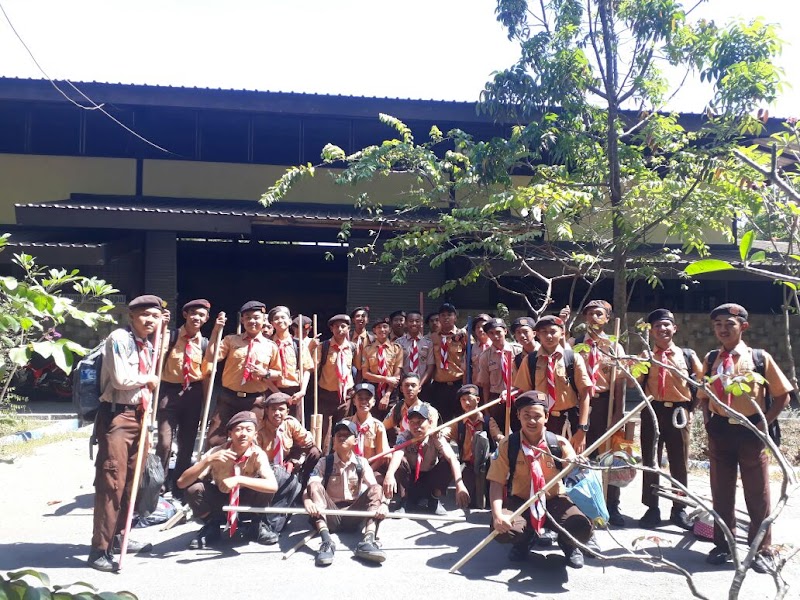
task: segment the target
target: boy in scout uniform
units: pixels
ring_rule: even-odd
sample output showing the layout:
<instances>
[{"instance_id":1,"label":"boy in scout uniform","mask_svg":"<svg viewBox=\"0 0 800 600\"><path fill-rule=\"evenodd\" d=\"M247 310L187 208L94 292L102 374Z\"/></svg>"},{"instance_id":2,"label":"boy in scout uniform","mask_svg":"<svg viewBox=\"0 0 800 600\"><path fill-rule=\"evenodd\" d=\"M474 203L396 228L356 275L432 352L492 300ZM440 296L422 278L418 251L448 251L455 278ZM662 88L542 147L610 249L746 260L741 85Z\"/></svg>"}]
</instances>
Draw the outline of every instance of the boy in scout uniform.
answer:
<instances>
[{"instance_id":1,"label":"boy in scout uniform","mask_svg":"<svg viewBox=\"0 0 800 600\"><path fill-rule=\"evenodd\" d=\"M353 365L357 368L355 384L361 382L361 374L362 358L364 349L375 341L375 335L369 331L367 326L369 321L369 307L356 307L350 314L352 324L352 328L350 332L350 340L355 343L356 349L354 361Z\"/></svg>"},{"instance_id":2,"label":"boy in scout uniform","mask_svg":"<svg viewBox=\"0 0 800 600\"><path fill-rule=\"evenodd\" d=\"M405 311L401 310L396 310L389 315L389 323L391 328L390 339L391 341L395 341L406 333L406 319L407 315Z\"/></svg>"},{"instance_id":3,"label":"boy in scout uniform","mask_svg":"<svg viewBox=\"0 0 800 600\"><path fill-rule=\"evenodd\" d=\"M417 311L408 311L406 321L406 333L395 341L403 348L403 357L402 374L413 373L419 377L421 386L425 386L431 377L435 368L433 363L429 363L429 357L432 352L432 342L427 336L423 336L422 314Z\"/></svg>"},{"instance_id":4,"label":"boy in scout uniform","mask_svg":"<svg viewBox=\"0 0 800 600\"><path fill-rule=\"evenodd\" d=\"M671 476L684 485L689 485L687 476L691 423L695 393L685 379L667 368L651 364L649 371L640 378L645 394L653 397L652 406L657 418L659 433L658 446L654 453L655 429L652 415L648 409L641 412L641 444L643 464L661 466L662 451L666 448ZM661 308L653 311L645 318L651 327L650 336L654 343L652 354L655 360L679 370L681 374L699 382L703 376L702 365L693 350L679 348L672 339L677 331L674 314L669 310ZM641 527L651 529L657 527L661 522L658 497L652 488L660 482L657 473L643 472L642 502L648 509L638 523ZM670 522L689 531L692 527L683 503L674 500Z\"/></svg>"},{"instance_id":5,"label":"boy in scout uniform","mask_svg":"<svg viewBox=\"0 0 800 600\"><path fill-rule=\"evenodd\" d=\"M470 353L471 358L469 374L469 380L464 383L474 383L481 387L481 383L477 380L480 358L485 351L491 346L491 341L484 328L485 324L493 318L485 313L481 313L472 319L470 334L474 340L471 344ZM465 365L465 377L467 370Z\"/></svg>"},{"instance_id":6,"label":"boy in scout uniform","mask_svg":"<svg viewBox=\"0 0 800 600\"><path fill-rule=\"evenodd\" d=\"M582 453L586 446L586 435L589 429L589 414L591 383L582 357L562 345L564 338L564 321L559 317L551 315L540 318L534 327L540 346L537 352L529 354L521 365L514 382L515 387L524 392L534 390L544 393L551 404L551 408L548 414L547 425L548 430L564 437L570 441L576 453ZM572 366L568 370L568 361Z\"/></svg>"},{"instance_id":7,"label":"boy in scout uniform","mask_svg":"<svg viewBox=\"0 0 800 600\"><path fill-rule=\"evenodd\" d=\"M372 327L376 340L363 350L361 370L363 381L373 383L376 389L377 407L377 416L382 419L388 412L390 401L399 383L403 358L403 352L401 346L389 339L391 328L389 317L374 322Z\"/></svg>"},{"instance_id":8,"label":"boy in scout uniform","mask_svg":"<svg viewBox=\"0 0 800 600\"><path fill-rule=\"evenodd\" d=\"M299 497L303 487L321 455L321 451L314 445L313 437L298 420L289 415L289 403L291 399L286 393L278 392L270 395L266 400L265 416L257 432L256 438L258 446L265 452L275 474L279 487L271 506L276 507L292 506ZM261 519L270 543L276 543L288 520L287 514L269 514Z\"/></svg>"},{"instance_id":9,"label":"boy in scout uniform","mask_svg":"<svg viewBox=\"0 0 800 600\"><path fill-rule=\"evenodd\" d=\"M446 511L441 503L441 498L446 492L451 481L456 480L456 503L459 508L467 508L470 502L470 496L462 478L460 465L458 459L444 436L437 434L426 436L431 427L430 413L427 406L423 404L408 411L409 429L398 436L397 445L413 439L421 439L416 443L406 446L402 452L398 451L393 453L384 481L383 487L385 496L390 499L399 491L401 497L405 497L405 510L411 510L423 500L427 500L427 509L437 515L445 515Z\"/></svg>"},{"instance_id":10,"label":"boy in scout uniform","mask_svg":"<svg viewBox=\"0 0 800 600\"><path fill-rule=\"evenodd\" d=\"M441 325L439 320L439 316L438 312L428 314L425 320L426 325L428 329L428 333L426 337L430 338L430 336L440 331Z\"/></svg>"},{"instance_id":11,"label":"boy in scout uniform","mask_svg":"<svg viewBox=\"0 0 800 600\"><path fill-rule=\"evenodd\" d=\"M724 404L743 415L760 429L765 432L763 421L756 408L756 404L764 415L768 424L773 423L788 404L793 387L769 353L763 350L759 352L746 345L742 337L749 326L747 309L737 304L728 303L716 307L710 315L715 335L720 344L719 348L705 357L702 372L714 378L712 385L717 397L714 401L702 390L698 390L698 397L702 404L708 437L713 507L731 530L735 532L735 497L738 467L741 478L749 519L748 542L752 543L758 530L770 511L770 496L767 455L764 443L726 412ZM769 548L772 542L771 529L767 529L760 545L760 549L751 566L758 573L773 572L775 567ZM707 563L718 565L731 560L731 553L721 529L715 525L714 532L715 546L707 556ZM742 390L739 396L729 391L733 378L746 376L758 372L766 383L748 382L751 391ZM773 401L767 409L765 398L767 391Z\"/></svg>"},{"instance_id":12,"label":"boy in scout uniform","mask_svg":"<svg viewBox=\"0 0 800 600\"><path fill-rule=\"evenodd\" d=\"M249 301L240 308L242 333L225 336L221 341L218 360L226 360L221 379L222 386L218 397L215 411L209 426L208 444L213 447L224 443L227 437L225 426L232 416L241 411L252 411L260 421L263 417L264 403L267 391L276 392L277 388L275 382L280 379L281 373L277 345L263 335L263 329L266 322L266 309L264 304L258 301ZM212 341L206 352L206 360L210 363L213 359L218 330L226 324L225 313L219 313L211 337Z\"/></svg>"},{"instance_id":13,"label":"boy in scout uniform","mask_svg":"<svg viewBox=\"0 0 800 600\"><path fill-rule=\"evenodd\" d=\"M299 408L305 397L312 370L314 366L312 358L305 343L300 348L299 339L293 337L290 330L291 318L289 309L285 306L276 306L268 312L268 321L273 325L275 332L272 338L278 349L279 366L281 374L279 379L275 382L279 391L290 396L290 411L296 419L300 411ZM303 377L301 382L299 368L302 359Z\"/></svg>"},{"instance_id":14,"label":"boy in scout uniform","mask_svg":"<svg viewBox=\"0 0 800 600\"><path fill-rule=\"evenodd\" d=\"M131 484L139 450L138 444L145 410L158 383L158 377L150 372L156 357L150 338L159 327L164 330L169 319L169 312L163 313L163 301L158 296L144 295L133 299L129 304L129 327L114 330L105 341L104 358L100 375L100 404L95 421L95 434L98 444L98 451L95 463L93 531L87 566L107 573L117 568L112 561L113 551L120 551L122 534L126 523ZM152 545L128 540L128 552L147 552L152 549Z\"/></svg>"},{"instance_id":15,"label":"boy in scout uniform","mask_svg":"<svg viewBox=\"0 0 800 600\"><path fill-rule=\"evenodd\" d=\"M226 425L230 440L209 450L197 463L185 471L177 481L179 487L186 490L186 496L194 515L204 523L189 545L189 549L203 549L221 539L220 527L227 521L230 538L235 535L240 521L247 513L230 512L226 514L222 509L227 505L237 505L265 507L278 488L277 482L265 453L255 444L256 430L258 419L251 411L241 411L232 417ZM260 543L271 543L264 528L251 529L252 537ZM259 523L258 515L253 515L254 522Z\"/></svg>"},{"instance_id":16,"label":"boy in scout uniform","mask_svg":"<svg viewBox=\"0 0 800 600\"><path fill-rule=\"evenodd\" d=\"M204 351L209 341L202 336L201 328L209 319L210 303L204 299L196 299L183 304L182 313L185 323L175 332L174 341L170 346L169 336L165 336L163 348L166 353L162 372L157 414L158 434L156 452L167 474L172 444L177 432L177 452L174 470L167 485L178 496L180 491L175 489L174 482L190 465L204 402L204 381L208 373L207 366L204 362Z\"/></svg>"},{"instance_id":17,"label":"boy in scout uniform","mask_svg":"<svg viewBox=\"0 0 800 600\"><path fill-rule=\"evenodd\" d=\"M610 381L614 362L612 356L624 356L624 350L618 342L612 342L603 330L608 323L612 313L612 307L608 302L600 300L592 300L585 305L582 314L586 324L586 334L569 340L571 346L584 345L589 347L578 354L583 358L591 384L591 389L589 429L586 436L586 444L591 445L607 431L610 396L610 389L614 385L614 405L612 409L612 424L621 419L624 405L625 379L621 369L617 372L616 381ZM609 524L623 528L627 522L619 509L620 488L616 486L607 486L607 506L609 513Z\"/></svg>"},{"instance_id":18,"label":"boy in scout uniform","mask_svg":"<svg viewBox=\"0 0 800 600\"><path fill-rule=\"evenodd\" d=\"M437 426L440 418L437 410L428 403L421 400L419 396L421 388L419 377L414 374L410 373L402 376L400 387L402 398L392 408L383 421L390 443L393 443L399 434L408 429L408 412L413 409L421 405L427 405L433 426Z\"/></svg>"},{"instance_id":19,"label":"boy in scout uniform","mask_svg":"<svg viewBox=\"0 0 800 600\"><path fill-rule=\"evenodd\" d=\"M515 358L515 366L518 370L525 356L530 353L538 350L539 345L535 337L534 327L537 319L529 317L519 317L512 322L511 331L512 335L517 343L521 346L522 351L517 354Z\"/></svg>"},{"instance_id":20,"label":"boy in scout uniform","mask_svg":"<svg viewBox=\"0 0 800 600\"><path fill-rule=\"evenodd\" d=\"M455 306L449 303L443 303L439 310L440 331L430 335L433 346L433 351L429 359L435 367L433 379L430 385L430 391L426 391L428 401L435 407L445 421L452 419L458 413L458 402L456 396L457 391L463 383L465 350L468 339L465 331L456 327L457 312Z\"/></svg>"},{"instance_id":21,"label":"boy in scout uniform","mask_svg":"<svg viewBox=\"0 0 800 600\"><path fill-rule=\"evenodd\" d=\"M328 434L329 422L335 423L345 418L350 408L350 395L354 384L353 369L356 352L356 345L348 339L351 322L350 316L344 314L336 314L328 320L328 325L333 337L322 343L318 349L318 409L323 421L323 428L322 439L326 439Z\"/></svg>"},{"instance_id":22,"label":"boy in scout uniform","mask_svg":"<svg viewBox=\"0 0 800 600\"><path fill-rule=\"evenodd\" d=\"M497 398L510 387L513 382L517 369L514 359L520 351L519 347L506 342L506 325L502 319L496 318L488 321L482 326L491 344L481 355L476 378L476 382L480 387L484 403ZM505 432L505 405L501 403L487 409L489 414L497 424L500 432Z\"/></svg>"},{"instance_id":23,"label":"boy in scout uniform","mask_svg":"<svg viewBox=\"0 0 800 600\"><path fill-rule=\"evenodd\" d=\"M390 448L384 423L372 416L371 411L375 404L375 387L371 384L366 382L355 385L353 400L356 412L349 420L357 427L356 444L353 449L359 455L368 460L374 456L381 454ZM377 480L382 483L390 458L388 455L371 464Z\"/></svg>"},{"instance_id":24,"label":"boy in scout uniform","mask_svg":"<svg viewBox=\"0 0 800 600\"><path fill-rule=\"evenodd\" d=\"M517 562L527 560L531 543L543 528L549 512L551 518L580 542L585 544L592 536L593 524L568 498L562 481L547 491L542 499L512 521L509 516L556 476L562 468L562 464L551 450L546 431L548 401L542 392L530 391L521 394L515 401L515 409L521 424L521 430L502 440L491 461L487 478L490 483L491 527L499 533L495 538L498 542L512 544L509 559ZM564 534L559 534L558 543L565 555L567 566L580 569L584 564L583 554ZM572 445L563 437L550 434L564 460L574 460L576 455ZM513 441L518 450L514 461L510 463L509 450Z\"/></svg>"},{"instance_id":25,"label":"boy in scout uniform","mask_svg":"<svg viewBox=\"0 0 800 600\"><path fill-rule=\"evenodd\" d=\"M315 559L316 566L327 566L333 563L335 547L329 533L344 529L354 529L364 521L362 541L355 547L355 557L370 562L382 563L387 558L376 542L377 525L388 513L388 502L384 498L382 488L377 482L369 462L355 452L357 432L356 424L345 419L333 426L333 452L318 463L311 476L304 498L304 507L309 514L313 525L323 539ZM319 512L326 509L331 510L341 509L375 513L375 517L367 519L324 515Z\"/></svg>"}]
</instances>

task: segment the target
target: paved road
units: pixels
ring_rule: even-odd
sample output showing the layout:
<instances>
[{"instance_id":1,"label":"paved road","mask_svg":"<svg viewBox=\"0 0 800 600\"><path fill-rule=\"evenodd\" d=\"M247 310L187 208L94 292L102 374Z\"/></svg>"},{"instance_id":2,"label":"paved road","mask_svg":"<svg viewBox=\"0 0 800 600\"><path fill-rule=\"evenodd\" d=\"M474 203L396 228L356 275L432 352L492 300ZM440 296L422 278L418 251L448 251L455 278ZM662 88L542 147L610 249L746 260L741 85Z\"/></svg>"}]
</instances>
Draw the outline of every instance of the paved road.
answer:
<instances>
[{"instance_id":1,"label":"paved road","mask_svg":"<svg viewBox=\"0 0 800 600\"><path fill-rule=\"evenodd\" d=\"M48 445L12 464L0 464L3 492L0 498L0 572L29 565L47 571L55 584L86 580L106 590L130 589L142 599L237 597L245 600L253 598L366 597L369 588L377 599L402 596L470 599L495 597L502 593L539 598L686 598L691 597L682 577L635 563L609 562L604 567L595 559L580 571L564 569L560 551L537 551L521 569L506 562L506 548L493 543L464 568L463 574L451 575L447 569L487 534L488 514L475 512L466 523L445 526L403 521L390 521L381 527L381 538L389 559L382 565L365 565L355 560L349 550L357 541L355 534L344 534L337 542L338 549L334 565L325 569L315 568L310 548L283 562L280 555L305 533L305 520L297 518L288 526L279 547L264 547L254 544L193 552L184 549L198 526L190 522L163 534L154 527L137 531L135 538L157 544L151 557L131 556L121 574L102 574L84 567L91 530L92 482L93 470L88 458L86 438ZM695 574L702 591L712 598L724 598L732 576L732 569L708 566L703 560L711 545L668 525L657 533L671 544L664 554ZM800 528L800 495L789 504L774 535L776 543L796 542ZM752 573L747 578L741 599L772 598L772 578ZM623 491L623 512L638 518L644 512L638 501L640 490L634 483ZM800 589L800 566L796 560L785 572L787 580L794 585L790 598ZM624 545L646 533L632 528L613 532ZM605 550L615 546L608 532L600 532L597 539ZM694 477L690 484L697 489L708 489L706 480ZM316 549L319 541L313 540L309 547Z\"/></svg>"}]
</instances>

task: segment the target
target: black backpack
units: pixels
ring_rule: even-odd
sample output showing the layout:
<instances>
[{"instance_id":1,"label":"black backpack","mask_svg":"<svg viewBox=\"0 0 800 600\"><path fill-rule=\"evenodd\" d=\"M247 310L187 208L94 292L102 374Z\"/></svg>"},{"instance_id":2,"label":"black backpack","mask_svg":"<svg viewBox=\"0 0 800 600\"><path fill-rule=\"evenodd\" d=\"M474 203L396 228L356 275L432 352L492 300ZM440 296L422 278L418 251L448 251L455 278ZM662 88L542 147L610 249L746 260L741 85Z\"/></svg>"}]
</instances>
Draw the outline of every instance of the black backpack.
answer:
<instances>
[{"instance_id":1,"label":"black backpack","mask_svg":"<svg viewBox=\"0 0 800 600\"><path fill-rule=\"evenodd\" d=\"M507 483L507 496L511 495L512 484L518 455L521 449L521 436L520 432L512 432L509 437L508 451L509 471ZM559 444L556 434L548 430L545 430L545 441L551 454L559 465L563 463L560 460L563 456L562 450Z\"/></svg>"},{"instance_id":2,"label":"black backpack","mask_svg":"<svg viewBox=\"0 0 800 600\"><path fill-rule=\"evenodd\" d=\"M575 369L575 355L573 350L569 346L562 348L562 352L565 366L565 373L569 384L575 392L576 396L580 397L575 381L574 373ZM527 354L528 368L532 384L535 382L535 373L538 356L538 352L536 351Z\"/></svg>"},{"instance_id":3,"label":"black backpack","mask_svg":"<svg viewBox=\"0 0 800 600\"><path fill-rule=\"evenodd\" d=\"M327 488L327 485L332 473L335 455L333 452L324 457L325 462L324 469L324 473L322 482L323 488ZM356 471L358 480L360 485L364 470L363 458L357 455L356 456Z\"/></svg>"},{"instance_id":4,"label":"black backpack","mask_svg":"<svg viewBox=\"0 0 800 600\"><path fill-rule=\"evenodd\" d=\"M757 373L765 378L765 366L764 350L759 348L751 348L755 371ZM781 444L781 436L780 425L777 417L772 423L768 425L768 433L777 446ZM720 353L719 349L715 349L708 353L705 358L707 366L705 376L710 378L711 374L712 366ZM772 404L772 398L769 392L769 386L765 379L764 384L765 391L764 398L764 414L770 409Z\"/></svg>"}]
</instances>

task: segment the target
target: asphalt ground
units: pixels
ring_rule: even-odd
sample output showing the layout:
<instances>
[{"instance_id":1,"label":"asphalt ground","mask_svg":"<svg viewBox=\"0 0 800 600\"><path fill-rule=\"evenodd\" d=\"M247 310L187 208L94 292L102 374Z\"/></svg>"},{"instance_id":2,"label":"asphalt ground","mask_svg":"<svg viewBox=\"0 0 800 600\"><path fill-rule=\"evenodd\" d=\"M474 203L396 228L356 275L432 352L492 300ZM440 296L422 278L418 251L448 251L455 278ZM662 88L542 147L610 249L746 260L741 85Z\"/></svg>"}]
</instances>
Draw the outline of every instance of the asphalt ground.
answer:
<instances>
[{"instance_id":1,"label":"asphalt ground","mask_svg":"<svg viewBox=\"0 0 800 600\"><path fill-rule=\"evenodd\" d=\"M314 552L320 543L318 537L286 561L281 555L308 531L306 518L294 517L276 546L228 543L208 550L190 551L185 548L200 525L190 522L161 533L156 526L134 531L133 538L156 544L151 555L128 555L123 571L115 574L100 573L85 567L92 527L93 470L85 437L47 445L9 464L0 464L3 491L0 500L0 572L29 566L46 571L56 585L85 580L107 591L130 590L142 599L187 598L359 598L485 598L505 594L538 598L690 598L683 576L635 562L589 560L582 570L566 569L559 549L536 549L522 566L507 562L508 547L493 542L464 567L460 574L448 574L448 569L488 533L489 512L474 510L465 522L449 524L388 519L380 528L380 538L388 559L381 565L365 564L355 559L352 550L360 537L354 533L333 535L338 548L333 566L322 568L314 566ZM702 592L712 598L725 598L733 575L732 568L707 566L704 557L713 545L666 523L656 533L631 527L596 534L602 549L612 556L626 552L613 539L628 547L636 538L656 534L661 540L663 555L692 572ZM790 501L774 530L774 543L796 543L800 530L800 494ZM749 599L774 597L772 577L749 573L740 598ZM632 525L643 513L639 478L622 492L622 508ZM800 563L796 558L784 571L785 579L794 586L788 597L799 597ZM690 487L708 493L707 476L692 476ZM445 504L453 516L464 516L454 505L452 490ZM669 506L664 499L661 514L669 515Z\"/></svg>"}]
</instances>

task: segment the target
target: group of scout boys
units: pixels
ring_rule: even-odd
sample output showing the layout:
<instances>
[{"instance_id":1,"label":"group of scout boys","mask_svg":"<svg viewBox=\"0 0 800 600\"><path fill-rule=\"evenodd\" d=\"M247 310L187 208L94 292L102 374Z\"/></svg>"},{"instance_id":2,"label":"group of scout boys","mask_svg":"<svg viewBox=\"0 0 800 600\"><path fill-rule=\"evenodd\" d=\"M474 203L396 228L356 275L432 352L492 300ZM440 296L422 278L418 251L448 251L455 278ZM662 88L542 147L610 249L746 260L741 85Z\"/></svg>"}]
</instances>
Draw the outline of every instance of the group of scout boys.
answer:
<instances>
[{"instance_id":1,"label":"group of scout boys","mask_svg":"<svg viewBox=\"0 0 800 600\"><path fill-rule=\"evenodd\" d=\"M354 551L357 558L378 563L385 561L376 533L393 500L397 511L446 513L441 501L454 481L457 506L485 508L487 495L497 541L511 544L510 560L525 561L532 545L558 543L569 566L580 569L585 560L574 539L594 549L593 524L568 498L562 481L513 521L509 516L559 472L563 464L552 450L555 439L561 460L569 462L607 431L607 413L615 423L622 417L626 376L611 367L625 350L603 330L611 318L611 304L596 299L583 306L586 334L568 340L564 325L570 310L540 318L520 317L510 327L515 343L508 342L505 321L483 314L472 320L472 332L456 327L457 309L447 302L424 322L421 313L398 311L369 325L367 307L329 318L330 339L322 342L309 333L310 320L291 319L289 308L249 301L240 308L241 333L226 335L216 349L226 314L218 314L209 341L199 331L210 318L210 303L200 298L182 307L184 323L174 335L162 335L164 360L160 384L153 372L154 333L171 319L160 298L148 294L130 301L129 327L116 330L107 338L101 376L101 406L95 423L98 442L93 535L88 565L102 571L114 570L126 516L144 406L157 402L158 439L156 450L166 469L174 440L178 450L168 489L186 501L203 525L188 547L198 549L235 534L262 544L276 544L288 515L224 512L224 505L287 507L302 503L322 541L315 564L331 565L336 548L329 534L337 529L362 527L363 538ZM676 323L672 311L657 308L648 317L654 363L639 382L650 397L661 436L653 457L654 424L649 410L641 412L641 445L645 464L659 464L665 447L671 476L686 487L690 428L684 426L699 402L708 435L713 508L734 531L737 468L741 475L750 523L748 539L751 543L770 509L767 456L763 442L724 412L722 401L762 428L756 404L771 424L788 404L793 387L767 352L751 350L741 338L749 325L746 308L728 302L709 314L719 346L701 361L694 352L675 345ZM208 429L208 446L195 464L191 462L213 356L224 361L219 396ZM309 391L310 374L317 367L319 412L323 415L327 455L296 416ZM662 523L655 486L658 474L644 474L640 527L653 529ZM720 528L715 525L714 546L706 561L719 565L731 560L731 551ZM611 525L624 528L626 520L619 510L619 487L609 486L606 499ZM769 528L752 565L758 573L772 569ZM758 371L766 381L734 394L728 385L732 378ZM501 402L428 437L431 429L498 397ZM669 522L687 530L692 525L680 500L674 500ZM689 384L713 374L716 402ZM323 511L344 508L374 513L369 519L328 516ZM511 435L505 436L508 392L513 400ZM148 552L153 546L128 540L129 552ZM546 516L559 525L558 532L545 528ZM471 368L473 383L465 383L465 373ZM392 454L391 443L405 446ZM767 389L773 403L765 406Z\"/></svg>"}]
</instances>

